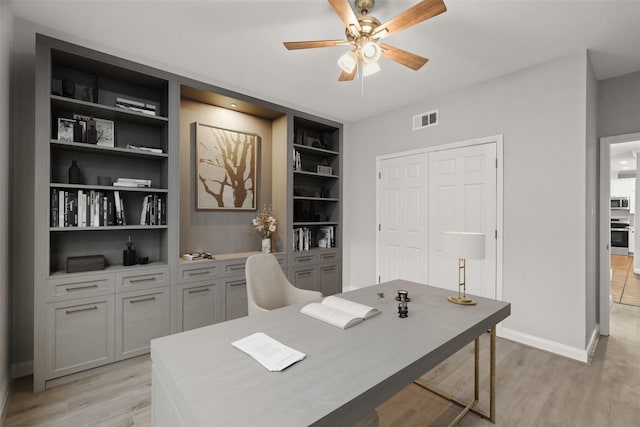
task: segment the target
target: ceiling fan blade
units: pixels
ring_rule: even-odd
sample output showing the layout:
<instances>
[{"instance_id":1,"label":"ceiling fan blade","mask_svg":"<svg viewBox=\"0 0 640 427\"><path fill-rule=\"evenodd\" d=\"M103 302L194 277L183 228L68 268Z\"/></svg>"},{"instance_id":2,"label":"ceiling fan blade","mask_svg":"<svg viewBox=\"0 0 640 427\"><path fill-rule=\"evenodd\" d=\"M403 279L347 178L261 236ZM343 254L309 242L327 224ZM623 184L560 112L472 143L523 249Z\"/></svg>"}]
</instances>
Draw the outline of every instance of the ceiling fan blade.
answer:
<instances>
[{"instance_id":1,"label":"ceiling fan blade","mask_svg":"<svg viewBox=\"0 0 640 427\"><path fill-rule=\"evenodd\" d=\"M377 27L373 32L374 36L378 38L383 38L417 24L446 11L446 6L442 0L424 0Z\"/></svg>"},{"instance_id":2,"label":"ceiling fan blade","mask_svg":"<svg viewBox=\"0 0 640 427\"><path fill-rule=\"evenodd\" d=\"M283 42L284 46L289 50L305 49L312 48L330 47L351 44L347 41L343 40L321 40L317 41L310 41L288 42Z\"/></svg>"},{"instance_id":3,"label":"ceiling fan blade","mask_svg":"<svg viewBox=\"0 0 640 427\"><path fill-rule=\"evenodd\" d=\"M341 19L345 25L347 29L350 29L352 33L355 32L354 36L359 36L361 28L356 15L350 5L348 0L328 0L330 4Z\"/></svg>"},{"instance_id":4,"label":"ceiling fan blade","mask_svg":"<svg viewBox=\"0 0 640 427\"><path fill-rule=\"evenodd\" d=\"M341 81L352 81L354 78L357 72L357 68L359 68L356 66L351 73L348 73L344 71L341 73L338 80Z\"/></svg>"},{"instance_id":5,"label":"ceiling fan blade","mask_svg":"<svg viewBox=\"0 0 640 427\"><path fill-rule=\"evenodd\" d=\"M382 50L382 56L414 70L418 70L419 69L428 62L428 59L412 53L389 45L384 43L380 43L380 47Z\"/></svg>"}]
</instances>

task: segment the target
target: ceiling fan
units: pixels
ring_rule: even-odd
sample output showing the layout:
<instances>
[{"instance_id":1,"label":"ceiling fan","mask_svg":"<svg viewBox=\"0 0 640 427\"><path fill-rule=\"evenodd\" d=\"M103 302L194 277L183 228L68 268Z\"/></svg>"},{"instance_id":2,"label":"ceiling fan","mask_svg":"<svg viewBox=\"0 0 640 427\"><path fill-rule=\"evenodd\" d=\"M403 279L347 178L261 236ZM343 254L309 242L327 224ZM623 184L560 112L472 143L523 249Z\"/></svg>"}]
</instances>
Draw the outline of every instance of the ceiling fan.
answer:
<instances>
[{"instance_id":1,"label":"ceiling fan","mask_svg":"<svg viewBox=\"0 0 640 427\"><path fill-rule=\"evenodd\" d=\"M382 56L417 71L426 63L428 59L384 43L379 43L379 40L447 11L443 0L424 0L420 2L394 17L383 23L369 14L374 6L375 0L355 0L355 8L360 13L357 17L348 0L328 0L331 5L346 27L345 32L346 40L331 40L284 42L284 46L289 50L351 45L353 49L342 55L337 62L343 71L339 77L338 81L348 81L353 80L361 63L363 76L368 76L380 70L378 59Z\"/></svg>"}]
</instances>

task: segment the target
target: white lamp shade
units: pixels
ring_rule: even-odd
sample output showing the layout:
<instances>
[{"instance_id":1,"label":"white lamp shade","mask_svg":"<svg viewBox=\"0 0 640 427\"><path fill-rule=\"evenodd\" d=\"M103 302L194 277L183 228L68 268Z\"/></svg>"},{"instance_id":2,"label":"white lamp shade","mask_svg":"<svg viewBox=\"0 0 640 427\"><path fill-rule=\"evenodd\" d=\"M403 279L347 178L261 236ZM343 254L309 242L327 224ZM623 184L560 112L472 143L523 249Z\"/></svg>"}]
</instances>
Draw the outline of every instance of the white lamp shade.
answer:
<instances>
[{"instance_id":1,"label":"white lamp shade","mask_svg":"<svg viewBox=\"0 0 640 427\"><path fill-rule=\"evenodd\" d=\"M365 43L362 47L362 58L365 63L370 63L377 62L380 57L382 52L380 47L374 42L369 41Z\"/></svg>"},{"instance_id":2,"label":"white lamp shade","mask_svg":"<svg viewBox=\"0 0 640 427\"><path fill-rule=\"evenodd\" d=\"M456 257L456 258L473 259L485 259L485 233L467 232L445 231L441 232L442 242L442 250L444 254Z\"/></svg>"},{"instance_id":3,"label":"white lamp shade","mask_svg":"<svg viewBox=\"0 0 640 427\"><path fill-rule=\"evenodd\" d=\"M348 51L339 58L338 63L340 67L344 72L348 73L352 73L356 66L358 61L358 58L354 51Z\"/></svg>"},{"instance_id":4,"label":"white lamp shade","mask_svg":"<svg viewBox=\"0 0 640 427\"><path fill-rule=\"evenodd\" d=\"M377 62L373 62L371 63L365 63L364 62L362 71L364 76L366 77L371 75L380 71L380 67L378 63Z\"/></svg>"}]
</instances>

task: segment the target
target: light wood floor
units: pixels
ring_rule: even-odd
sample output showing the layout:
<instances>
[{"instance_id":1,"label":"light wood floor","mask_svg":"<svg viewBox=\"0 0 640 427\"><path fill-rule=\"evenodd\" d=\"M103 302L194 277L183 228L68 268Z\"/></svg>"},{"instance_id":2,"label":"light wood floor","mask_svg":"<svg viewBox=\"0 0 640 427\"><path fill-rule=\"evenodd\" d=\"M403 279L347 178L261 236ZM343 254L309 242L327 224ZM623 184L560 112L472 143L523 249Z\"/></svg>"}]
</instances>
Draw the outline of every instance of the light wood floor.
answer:
<instances>
[{"instance_id":1,"label":"light wood floor","mask_svg":"<svg viewBox=\"0 0 640 427\"><path fill-rule=\"evenodd\" d=\"M497 340L497 426L587 427L594 426L640 426L640 307L613 304L611 314L611 337L602 337L590 366L502 339ZM4 426L150 426L150 360L146 356L134 359L109 372L36 394L31 393L31 378L17 379L11 389ZM418 386L409 385L378 408L380 426L407 427L432 425L445 426L458 409ZM464 399L471 397L473 352L472 346L468 346L424 376L429 383ZM461 422L459 426L492 426L489 422L469 413ZM487 409L488 377L481 373L481 409ZM481 338L481 367L488 366L488 335Z\"/></svg>"},{"instance_id":2,"label":"light wood floor","mask_svg":"<svg viewBox=\"0 0 640 427\"><path fill-rule=\"evenodd\" d=\"M633 257L629 256L615 255L611 255L611 262L612 273L611 286L611 294L613 302L630 305L640 306L640 275L635 274L633 270Z\"/></svg>"}]
</instances>

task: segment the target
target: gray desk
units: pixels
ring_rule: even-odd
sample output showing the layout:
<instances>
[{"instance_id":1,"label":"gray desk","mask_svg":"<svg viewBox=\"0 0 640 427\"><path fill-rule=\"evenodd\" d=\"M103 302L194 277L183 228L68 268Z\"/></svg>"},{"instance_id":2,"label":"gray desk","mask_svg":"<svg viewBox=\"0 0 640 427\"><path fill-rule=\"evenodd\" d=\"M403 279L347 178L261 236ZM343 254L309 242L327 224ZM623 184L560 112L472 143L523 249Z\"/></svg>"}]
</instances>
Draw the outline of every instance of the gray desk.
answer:
<instances>
[{"instance_id":1,"label":"gray desk","mask_svg":"<svg viewBox=\"0 0 640 427\"><path fill-rule=\"evenodd\" d=\"M376 307L383 313L344 331L299 313L300 306L291 306L253 317L247 317L157 339L151 342L152 374L152 403L154 426L221 426L343 426L356 422L391 396L510 315L510 303L478 298L476 306L463 306L450 303L446 298L453 292L410 282L398 280L345 293L341 297ZM259 331L264 332L277 340L306 354L306 359L279 373L269 372L249 356L232 346L231 342ZM394 298L398 289L407 289L411 299L408 318L400 319L397 314L397 303ZM378 299L377 292L385 292L385 299Z\"/></svg>"}]
</instances>

